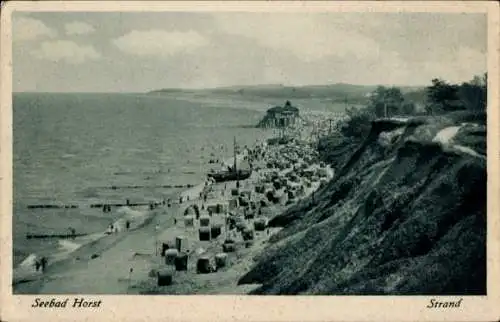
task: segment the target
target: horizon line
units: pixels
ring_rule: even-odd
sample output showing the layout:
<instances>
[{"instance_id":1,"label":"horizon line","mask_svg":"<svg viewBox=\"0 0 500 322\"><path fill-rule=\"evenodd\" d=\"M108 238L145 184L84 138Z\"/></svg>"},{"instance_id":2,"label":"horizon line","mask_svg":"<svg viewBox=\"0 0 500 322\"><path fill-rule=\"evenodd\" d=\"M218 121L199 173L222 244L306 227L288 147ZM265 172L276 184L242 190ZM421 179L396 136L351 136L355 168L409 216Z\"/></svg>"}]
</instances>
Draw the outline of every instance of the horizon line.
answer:
<instances>
[{"instance_id":1,"label":"horizon line","mask_svg":"<svg viewBox=\"0 0 500 322\"><path fill-rule=\"evenodd\" d=\"M327 86L343 85L363 87L375 87L379 86L390 87L424 88L430 86L431 84L410 85L402 84L357 84L338 82L339 83L315 84L302 85L282 84L260 84L238 85L224 85L213 87L166 87L141 91L122 91L118 90L114 91L82 91L78 90L74 91L50 91L28 90L24 90L12 91L12 94L30 93L51 94L77 93L86 94L128 94L148 94L152 92L166 90L189 91L198 91L222 89L243 88L249 88L263 86L273 86L287 88L293 87L300 88Z\"/></svg>"}]
</instances>

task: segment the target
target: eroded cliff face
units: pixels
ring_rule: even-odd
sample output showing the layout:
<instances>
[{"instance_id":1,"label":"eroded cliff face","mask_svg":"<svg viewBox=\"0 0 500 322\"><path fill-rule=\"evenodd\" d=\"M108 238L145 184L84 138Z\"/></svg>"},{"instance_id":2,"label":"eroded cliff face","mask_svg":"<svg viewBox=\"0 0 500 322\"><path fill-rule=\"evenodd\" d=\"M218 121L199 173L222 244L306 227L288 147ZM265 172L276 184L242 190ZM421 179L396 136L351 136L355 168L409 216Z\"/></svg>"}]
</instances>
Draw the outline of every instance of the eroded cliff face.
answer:
<instances>
[{"instance_id":1,"label":"eroded cliff face","mask_svg":"<svg viewBox=\"0 0 500 322\"><path fill-rule=\"evenodd\" d=\"M271 241L266 250L260 255L254 268L240 279L239 283L258 283L263 285L253 293L263 294L486 294L486 166L485 150L486 134L485 126L473 121L466 124L460 119L444 118L417 118L406 120L378 120L373 123L371 133L338 170L333 180L315 194L314 200L305 200L273 219L269 225L285 227Z\"/></svg>"}]
</instances>

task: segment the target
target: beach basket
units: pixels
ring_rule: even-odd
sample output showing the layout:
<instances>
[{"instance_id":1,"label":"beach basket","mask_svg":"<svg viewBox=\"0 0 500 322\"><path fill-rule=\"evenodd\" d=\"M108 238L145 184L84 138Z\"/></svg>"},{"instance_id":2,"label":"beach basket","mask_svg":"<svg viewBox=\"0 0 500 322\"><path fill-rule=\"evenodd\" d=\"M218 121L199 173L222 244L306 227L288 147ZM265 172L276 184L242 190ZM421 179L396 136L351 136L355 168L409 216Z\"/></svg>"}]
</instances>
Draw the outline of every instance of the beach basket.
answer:
<instances>
[{"instance_id":1,"label":"beach basket","mask_svg":"<svg viewBox=\"0 0 500 322\"><path fill-rule=\"evenodd\" d=\"M227 261L228 257L227 253L219 253L215 255L215 261L217 270L218 269L226 266L227 265Z\"/></svg>"},{"instance_id":2,"label":"beach basket","mask_svg":"<svg viewBox=\"0 0 500 322\"><path fill-rule=\"evenodd\" d=\"M210 227L211 238L213 239L217 238L222 232L222 225L220 224L215 224Z\"/></svg>"},{"instance_id":3,"label":"beach basket","mask_svg":"<svg viewBox=\"0 0 500 322\"><path fill-rule=\"evenodd\" d=\"M197 273L200 274L206 274L211 272L212 271L211 269L210 258L207 256L202 256L198 259L197 264Z\"/></svg>"},{"instance_id":4,"label":"beach basket","mask_svg":"<svg viewBox=\"0 0 500 322\"><path fill-rule=\"evenodd\" d=\"M239 199L239 205L243 207L249 206L250 201L247 197L243 196L240 196Z\"/></svg>"},{"instance_id":5,"label":"beach basket","mask_svg":"<svg viewBox=\"0 0 500 322\"><path fill-rule=\"evenodd\" d=\"M326 168L319 168L318 170L317 168L316 175L319 176L321 178L323 178L327 177L328 174Z\"/></svg>"},{"instance_id":6,"label":"beach basket","mask_svg":"<svg viewBox=\"0 0 500 322\"><path fill-rule=\"evenodd\" d=\"M196 211L195 210L192 206L188 206L185 210L184 212L184 216L192 216L196 215Z\"/></svg>"},{"instance_id":7,"label":"beach basket","mask_svg":"<svg viewBox=\"0 0 500 322\"><path fill-rule=\"evenodd\" d=\"M211 231L209 227L200 227L199 230L199 240L202 241L210 241L211 237Z\"/></svg>"},{"instance_id":8,"label":"beach basket","mask_svg":"<svg viewBox=\"0 0 500 322\"><path fill-rule=\"evenodd\" d=\"M275 203L279 202L279 200L276 196L276 195L275 191L270 190L266 192L266 197L269 202Z\"/></svg>"},{"instance_id":9,"label":"beach basket","mask_svg":"<svg viewBox=\"0 0 500 322\"><path fill-rule=\"evenodd\" d=\"M193 227L194 225L194 217L192 216L185 216L184 219L184 223L185 227Z\"/></svg>"},{"instance_id":10,"label":"beach basket","mask_svg":"<svg viewBox=\"0 0 500 322\"><path fill-rule=\"evenodd\" d=\"M254 242L253 240L246 240L245 243L245 248L251 248L249 247L253 246Z\"/></svg>"},{"instance_id":11,"label":"beach basket","mask_svg":"<svg viewBox=\"0 0 500 322\"><path fill-rule=\"evenodd\" d=\"M238 199L234 198L234 199L229 200L229 210L232 210L238 208L239 204L238 203Z\"/></svg>"},{"instance_id":12,"label":"beach basket","mask_svg":"<svg viewBox=\"0 0 500 322\"><path fill-rule=\"evenodd\" d=\"M165 252L169 249L170 249L174 248L172 244L173 243L166 242L164 242L162 243L161 256L165 256Z\"/></svg>"},{"instance_id":13,"label":"beach basket","mask_svg":"<svg viewBox=\"0 0 500 322\"><path fill-rule=\"evenodd\" d=\"M160 269L157 273L157 285L160 286L164 286L171 285L173 281L173 273L171 270L167 269Z\"/></svg>"},{"instance_id":14,"label":"beach basket","mask_svg":"<svg viewBox=\"0 0 500 322\"><path fill-rule=\"evenodd\" d=\"M201 216L199 220L200 222L200 226L203 227L208 227L210 224L210 217L205 215L203 216Z\"/></svg>"},{"instance_id":15,"label":"beach basket","mask_svg":"<svg viewBox=\"0 0 500 322\"><path fill-rule=\"evenodd\" d=\"M187 249L187 238L183 236L177 236L175 240L176 248L179 252L185 252Z\"/></svg>"},{"instance_id":16,"label":"beach basket","mask_svg":"<svg viewBox=\"0 0 500 322\"><path fill-rule=\"evenodd\" d=\"M265 199L261 199L259 202L260 209L261 208L268 207L268 203Z\"/></svg>"},{"instance_id":17,"label":"beach basket","mask_svg":"<svg viewBox=\"0 0 500 322\"><path fill-rule=\"evenodd\" d=\"M222 246L223 250L223 252L227 253L231 252L235 252L236 250L236 244L234 242L230 242L230 243L225 242Z\"/></svg>"},{"instance_id":18,"label":"beach basket","mask_svg":"<svg viewBox=\"0 0 500 322\"><path fill-rule=\"evenodd\" d=\"M206 210L207 210L209 214L217 213L218 208L217 205L207 205Z\"/></svg>"},{"instance_id":19,"label":"beach basket","mask_svg":"<svg viewBox=\"0 0 500 322\"><path fill-rule=\"evenodd\" d=\"M182 253L178 253L175 259L175 267L176 271L187 271L188 261L188 256L186 253L180 252Z\"/></svg>"},{"instance_id":20,"label":"beach basket","mask_svg":"<svg viewBox=\"0 0 500 322\"><path fill-rule=\"evenodd\" d=\"M245 190L240 192L240 196L243 196L247 198L247 199L251 199L252 195L252 191L250 190Z\"/></svg>"},{"instance_id":21,"label":"beach basket","mask_svg":"<svg viewBox=\"0 0 500 322\"><path fill-rule=\"evenodd\" d=\"M256 231L264 231L267 226L267 218L257 218L254 222L254 227Z\"/></svg>"},{"instance_id":22,"label":"beach basket","mask_svg":"<svg viewBox=\"0 0 500 322\"><path fill-rule=\"evenodd\" d=\"M247 227L247 225L244 220L245 219L239 219L242 217L238 217L238 218L235 224L236 229L241 232L242 231Z\"/></svg>"},{"instance_id":23,"label":"beach basket","mask_svg":"<svg viewBox=\"0 0 500 322\"><path fill-rule=\"evenodd\" d=\"M256 186L255 187L255 192L257 193L261 193L261 194L265 192L265 187L262 185L258 185Z\"/></svg>"},{"instance_id":24,"label":"beach basket","mask_svg":"<svg viewBox=\"0 0 500 322\"><path fill-rule=\"evenodd\" d=\"M222 214L228 211L228 204L226 203L220 203L218 204L217 205L217 213Z\"/></svg>"},{"instance_id":25,"label":"beach basket","mask_svg":"<svg viewBox=\"0 0 500 322\"><path fill-rule=\"evenodd\" d=\"M175 259L179 253L177 249L173 248L172 248L165 250L165 264L168 265L175 265Z\"/></svg>"},{"instance_id":26,"label":"beach basket","mask_svg":"<svg viewBox=\"0 0 500 322\"><path fill-rule=\"evenodd\" d=\"M239 194L239 189L235 188L231 189L231 195L234 196L238 196Z\"/></svg>"},{"instance_id":27,"label":"beach basket","mask_svg":"<svg viewBox=\"0 0 500 322\"><path fill-rule=\"evenodd\" d=\"M253 240L254 238L254 230L249 227L245 227L242 232L242 237L244 241Z\"/></svg>"}]
</instances>

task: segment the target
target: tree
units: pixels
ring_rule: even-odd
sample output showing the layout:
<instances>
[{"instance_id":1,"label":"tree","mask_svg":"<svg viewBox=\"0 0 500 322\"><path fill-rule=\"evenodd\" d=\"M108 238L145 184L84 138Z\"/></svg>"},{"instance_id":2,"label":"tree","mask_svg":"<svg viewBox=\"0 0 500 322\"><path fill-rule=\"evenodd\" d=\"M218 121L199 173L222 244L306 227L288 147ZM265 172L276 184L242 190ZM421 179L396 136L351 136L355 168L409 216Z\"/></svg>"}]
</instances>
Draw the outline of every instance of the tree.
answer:
<instances>
[{"instance_id":1,"label":"tree","mask_svg":"<svg viewBox=\"0 0 500 322\"><path fill-rule=\"evenodd\" d=\"M371 122L376 118L369 108L357 108L353 107L346 109L346 113L349 118L340 129L340 131L344 136L349 137L363 138L369 133L371 126Z\"/></svg>"},{"instance_id":2,"label":"tree","mask_svg":"<svg viewBox=\"0 0 500 322\"><path fill-rule=\"evenodd\" d=\"M476 75L470 82L465 82L459 85L455 84L449 84L443 80L439 79L432 79L432 85L426 88L427 96L427 104L426 109L429 114L459 110L483 111L486 109L487 97L487 74L485 74L481 77Z\"/></svg>"},{"instance_id":3,"label":"tree","mask_svg":"<svg viewBox=\"0 0 500 322\"><path fill-rule=\"evenodd\" d=\"M460 87L459 92L459 96L462 101L468 110L478 111L482 111L486 110L487 100L487 73L482 77L476 76L469 82L464 82Z\"/></svg>"},{"instance_id":4,"label":"tree","mask_svg":"<svg viewBox=\"0 0 500 322\"><path fill-rule=\"evenodd\" d=\"M464 108L460 101L458 93L459 87L456 85L449 84L442 80L437 78L432 80L432 85L426 88L427 94L427 107L426 109L432 113L443 111L450 111Z\"/></svg>"},{"instance_id":5,"label":"tree","mask_svg":"<svg viewBox=\"0 0 500 322\"><path fill-rule=\"evenodd\" d=\"M416 112L416 105L412 102L405 102L401 107L401 113L404 115L414 115Z\"/></svg>"},{"instance_id":6,"label":"tree","mask_svg":"<svg viewBox=\"0 0 500 322\"><path fill-rule=\"evenodd\" d=\"M404 101L404 98L400 89L396 87L387 88L383 86L378 86L372 94L370 98L370 107L373 111L374 114L378 117L388 117L395 114L398 114L401 110L402 105Z\"/></svg>"}]
</instances>

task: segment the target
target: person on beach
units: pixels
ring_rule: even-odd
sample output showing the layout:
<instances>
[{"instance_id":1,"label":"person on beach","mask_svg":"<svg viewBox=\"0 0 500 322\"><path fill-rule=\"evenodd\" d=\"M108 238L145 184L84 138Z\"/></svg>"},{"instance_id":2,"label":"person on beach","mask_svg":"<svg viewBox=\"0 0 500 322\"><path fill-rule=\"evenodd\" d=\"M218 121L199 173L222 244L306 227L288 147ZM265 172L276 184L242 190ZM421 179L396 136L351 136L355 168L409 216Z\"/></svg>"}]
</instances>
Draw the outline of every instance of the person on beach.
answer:
<instances>
[{"instance_id":1,"label":"person on beach","mask_svg":"<svg viewBox=\"0 0 500 322\"><path fill-rule=\"evenodd\" d=\"M70 230L72 239L75 239L76 237L76 230L74 228L70 227L69 230Z\"/></svg>"},{"instance_id":2,"label":"person on beach","mask_svg":"<svg viewBox=\"0 0 500 322\"><path fill-rule=\"evenodd\" d=\"M130 221L127 220L126 223L126 229L129 230L130 226Z\"/></svg>"},{"instance_id":3,"label":"person on beach","mask_svg":"<svg viewBox=\"0 0 500 322\"><path fill-rule=\"evenodd\" d=\"M47 265L47 261L46 257L42 257L40 261L40 263L42 274L45 270Z\"/></svg>"}]
</instances>

